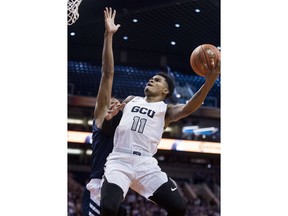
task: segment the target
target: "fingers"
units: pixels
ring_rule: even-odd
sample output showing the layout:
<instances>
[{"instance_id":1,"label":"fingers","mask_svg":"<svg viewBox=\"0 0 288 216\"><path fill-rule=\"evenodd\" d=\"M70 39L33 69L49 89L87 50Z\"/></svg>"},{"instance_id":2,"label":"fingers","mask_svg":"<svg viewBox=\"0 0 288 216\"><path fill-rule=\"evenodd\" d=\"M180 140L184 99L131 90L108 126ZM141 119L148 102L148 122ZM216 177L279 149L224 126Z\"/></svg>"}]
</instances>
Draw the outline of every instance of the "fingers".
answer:
<instances>
[{"instance_id":1,"label":"fingers","mask_svg":"<svg viewBox=\"0 0 288 216\"><path fill-rule=\"evenodd\" d=\"M104 13L104 19L108 18L107 17L107 13L105 8Z\"/></svg>"},{"instance_id":2,"label":"fingers","mask_svg":"<svg viewBox=\"0 0 288 216\"><path fill-rule=\"evenodd\" d=\"M214 67L215 69L215 62L214 58L210 58L210 63L213 69Z\"/></svg>"},{"instance_id":3,"label":"fingers","mask_svg":"<svg viewBox=\"0 0 288 216\"><path fill-rule=\"evenodd\" d=\"M216 69L217 69L217 73L220 74L221 72L221 61L219 59Z\"/></svg>"},{"instance_id":4,"label":"fingers","mask_svg":"<svg viewBox=\"0 0 288 216\"><path fill-rule=\"evenodd\" d=\"M113 12L111 7L107 8L106 6L104 12L104 17L107 18L115 19L116 14L116 10L113 10Z\"/></svg>"},{"instance_id":5,"label":"fingers","mask_svg":"<svg viewBox=\"0 0 288 216\"><path fill-rule=\"evenodd\" d=\"M210 58L210 61L211 69L208 68L207 64L205 64L205 68L209 71L216 71L220 69L220 67L221 61L219 60L218 59L217 64L214 58Z\"/></svg>"},{"instance_id":6,"label":"fingers","mask_svg":"<svg viewBox=\"0 0 288 216\"><path fill-rule=\"evenodd\" d=\"M113 10L113 14L112 15L112 19L114 19L116 15L116 10ZM111 11L112 11L112 9L110 7Z\"/></svg>"},{"instance_id":7,"label":"fingers","mask_svg":"<svg viewBox=\"0 0 288 216\"><path fill-rule=\"evenodd\" d=\"M105 19L109 18L110 14L109 16L109 10L106 6L104 12L104 17Z\"/></svg>"},{"instance_id":8,"label":"fingers","mask_svg":"<svg viewBox=\"0 0 288 216\"><path fill-rule=\"evenodd\" d=\"M207 71L211 70L209 69L207 64L203 64L202 67L205 67L203 68Z\"/></svg>"}]
</instances>

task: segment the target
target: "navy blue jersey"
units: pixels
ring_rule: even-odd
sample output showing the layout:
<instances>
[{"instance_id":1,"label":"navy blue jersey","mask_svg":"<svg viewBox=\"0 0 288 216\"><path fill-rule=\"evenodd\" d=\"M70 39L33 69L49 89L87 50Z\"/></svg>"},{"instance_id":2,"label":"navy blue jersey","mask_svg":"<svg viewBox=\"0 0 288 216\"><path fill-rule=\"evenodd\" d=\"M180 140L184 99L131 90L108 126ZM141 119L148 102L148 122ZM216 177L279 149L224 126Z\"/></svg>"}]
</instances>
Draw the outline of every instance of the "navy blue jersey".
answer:
<instances>
[{"instance_id":1,"label":"navy blue jersey","mask_svg":"<svg viewBox=\"0 0 288 216\"><path fill-rule=\"evenodd\" d=\"M97 178L101 179L104 174L104 166L106 162L106 159L111 152L112 152L113 146L113 139L115 130L122 116L122 112L121 111L115 116L114 116L112 120L108 121L104 120L102 127L102 129L100 129L96 126L95 121L96 120L93 120L92 131L92 164L90 178Z\"/></svg>"}]
</instances>

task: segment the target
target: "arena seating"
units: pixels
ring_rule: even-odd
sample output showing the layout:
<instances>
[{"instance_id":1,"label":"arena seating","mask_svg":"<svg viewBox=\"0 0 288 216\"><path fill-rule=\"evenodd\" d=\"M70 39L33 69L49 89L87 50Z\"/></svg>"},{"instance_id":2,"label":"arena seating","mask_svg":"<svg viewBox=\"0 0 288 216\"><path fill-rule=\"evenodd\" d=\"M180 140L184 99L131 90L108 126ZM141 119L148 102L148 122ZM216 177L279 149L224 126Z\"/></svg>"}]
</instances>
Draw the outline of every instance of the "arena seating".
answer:
<instances>
[{"instance_id":1,"label":"arena seating","mask_svg":"<svg viewBox=\"0 0 288 216\"><path fill-rule=\"evenodd\" d=\"M113 84L112 95L120 99L124 99L129 95L133 95L144 96L144 87L147 81L161 69L149 69L149 70L137 67L116 65L115 68L114 82ZM68 61L68 94L72 95L87 96L96 96L101 76L101 66L97 66L87 62L82 62ZM175 78L176 89L172 97L173 103L185 103L187 99L201 87L205 80L203 77L192 75L178 71L172 71L168 72ZM220 107L220 78L218 78L213 86L204 102L203 106Z\"/></svg>"}]
</instances>

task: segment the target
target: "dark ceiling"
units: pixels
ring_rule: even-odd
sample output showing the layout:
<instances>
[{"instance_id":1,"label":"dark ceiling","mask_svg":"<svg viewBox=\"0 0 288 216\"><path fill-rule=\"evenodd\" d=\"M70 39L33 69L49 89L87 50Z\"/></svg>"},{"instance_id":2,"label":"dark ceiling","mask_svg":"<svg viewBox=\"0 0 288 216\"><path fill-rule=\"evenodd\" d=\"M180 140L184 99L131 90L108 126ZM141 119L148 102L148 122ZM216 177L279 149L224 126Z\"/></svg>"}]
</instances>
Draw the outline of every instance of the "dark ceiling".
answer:
<instances>
[{"instance_id":1,"label":"dark ceiling","mask_svg":"<svg viewBox=\"0 0 288 216\"><path fill-rule=\"evenodd\" d=\"M171 0L83 0L79 8L79 19L72 25L67 27L68 33L68 60L81 61L88 61L96 64L101 65L101 59L103 40L104 27L103 12L106 6L117 10L117 14L114 22L121 25L118 31L115 35L113 41L115 64L148 67L170 66L171 70L178 70L189 73L192 72L189 61L191 52L199 45L209 43L220 47L220 0L177 0L179 1ZM138 19L137 24L132 21L134 18ZM174 24L180 24L180 28L176 28ZM171 41L175 41L176 45L170 45ZM128 37L128 41L123 39L124 35ZM69 35L72 31L76 34L73 36ZM200 9L199 13L195 12L195 9Z\"/></svg>"}]
</instances>

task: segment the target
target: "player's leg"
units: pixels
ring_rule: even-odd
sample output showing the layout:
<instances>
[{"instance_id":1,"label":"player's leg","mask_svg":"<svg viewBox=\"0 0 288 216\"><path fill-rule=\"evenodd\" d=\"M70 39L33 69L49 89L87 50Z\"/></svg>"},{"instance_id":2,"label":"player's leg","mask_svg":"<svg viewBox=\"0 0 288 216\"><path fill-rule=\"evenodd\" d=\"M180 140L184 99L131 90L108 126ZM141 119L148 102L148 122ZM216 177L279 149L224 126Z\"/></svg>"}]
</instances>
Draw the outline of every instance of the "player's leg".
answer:
<instances>
[{"instance_id":1,"label":"player's leg","mask_svg":"<svg viewBox=\"0 0 288 216\"><path fill-rule=\"evenodd\" d=\"M178 190L177 184L172 180L169 177L167 182L163 184L154 192L152 196L148 198L150 200L154 202L166 210L168 214L167 216L176 216L174 215L180 216L184 216L186 211L186 206L184 201Z\"/></svg>"},{"instance_id":2,"label":"player's leg","mask_svg":"<svg viewBox=\"0 0 288 216\"><path fill-rule=\"evenodd\" d=\"M116 216L121 203L123 199L123 190L117 185L113 183L109 183L105 178L101 188L101 216Z\"/></svg>"},{"instance_id":3,"label":"player's leg","mask_svg":"<svg viewBox=\"0 0 288 216\"><path fill-rule=\"evenodd\" d=\"M82 215L85 216L89 216L89 209L90 195L90 191L85 188L82 196Z\"/></svg>"},{"instance_id":4,"label":"player's leg","mask_svg":"<svg viewBox=\"0 0 288 216\"><path fill-rule=\"evenodd\" d=\"M101 216L116 216L118 210L121 203L124 199L129 189L130 184L133 177L133 166L129 157L128 159L126 154L116 152L112 152L107 159L105 166L104 180L101 189ZM122 163L118 163L121 159Z\"/></svg>"},{"instance_id":5,"label":"player's leg","mask_svg":"<svg viewBox=\"0 0 288 216\"><path fill-rule=\"evenodd\" d=\"M82 200L82 212L83 216L100 216L100 205L101 183L101 179L92 179L87 185L83 193ZM127 211L125 207L125 205L121 204L118 210L117 215L118 216L127 216ZM91 189L91 193L90 191Z\"/></svg>"},{"instance_id":6,"label":"player's leg","mask_svg":"<svg viewBox=\"0 0 288 216\"><path fill-rule=\"evenodd\" d=\"M127 210L124 204L122 203L121 203L118 210L117 215L118 216L127 216Z\"/></svg>"},{"instance_id":7,"label":"player's leg","mask_svg":"<svg viewBox=\"0 0 288 216\"><path fill-rule=\"evenodd\" d=\"M186 205L177 188L177 185L169 178L168 178L166 173L162 171L158 164L158 161L153 157L139 157L137 167L137 171L136 176L138 177L136 182L135 180L131 186L131 189L135 190L138 193L148 199L153 201L168 212L168 216L184 216L186 211Z\"/></svg>"},{"instance_id":8,"label":"player's leg","mask_svg":"<svg viewBox=\"0 0 288 216\"><path fill-rule=\"evenodd\" d=\"M101 186L101 179L94 178L92 179L91 179L89 183L86 185L86 189L90 192L88 211L89 216L99 216L100 214L100 204Z\"/></svg>"}]
</instances>

